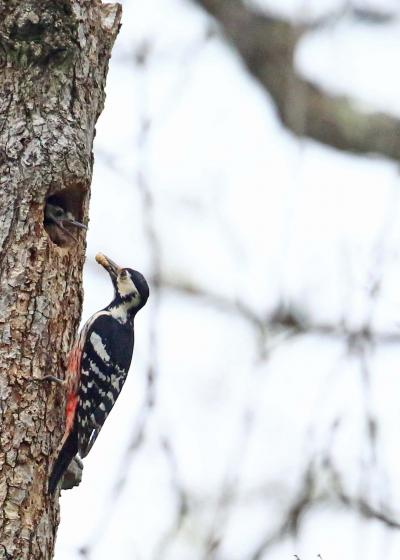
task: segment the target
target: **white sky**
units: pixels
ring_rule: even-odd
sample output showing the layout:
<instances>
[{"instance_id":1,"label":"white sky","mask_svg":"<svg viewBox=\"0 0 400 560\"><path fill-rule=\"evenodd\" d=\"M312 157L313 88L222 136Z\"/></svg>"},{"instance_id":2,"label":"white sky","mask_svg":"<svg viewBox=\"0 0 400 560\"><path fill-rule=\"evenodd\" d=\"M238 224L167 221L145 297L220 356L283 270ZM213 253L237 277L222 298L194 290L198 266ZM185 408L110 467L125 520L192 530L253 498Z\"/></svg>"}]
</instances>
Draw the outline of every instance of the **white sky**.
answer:
<instances>
[{"instance_id":1,"label":"white sky","mask_svg":"<svg viewBox=\"0 0 400 560\"><path fill-rule=\"evenodd\" d=\"M398 330L400 311L399 220L398 173L395 165L380 158L353 157L309 142L297 142L278 122L272 101L245 72L236 55L218 38L204 40L209 18L185 0L126 0L124 4L123 26L111 60L105 109L97 128L95 165L90 214L83 319L105 305L112 296L107 277L94 264L94 255L100 250L121 264L152 274L152 250L146 232L145 210L137 176L142 171L154 199L153 220L161 252L161 268L164 280L205 290L234 303L239 300L262 318L280 302L290 302L318 322L341 322L356 328L370 321L378 329ZM245 560L264 536L274 532L300 491L306 465L314 457L320 495L331 492L321 460L327 450L350 496L385 497L392 508L400 502L398 429L400 409L392 395L399 394L398 350L390 346L371 351L369 395L365 395L359 359L350 359L342 342L313 335L282 342L267 360L259 357L257 339L251 323L204 300L164 290L159 306L154 296L137 319L134 367L122 394L86 463L81 487L63 494L56 560L77 560L79 546L96 543L90 559L149 560L157 557L157 542L169 529L176 513L173 477L160 441L169 436L176 456L179 478L197 504L173 543L164 548L166 560L196 560L204 557L204 538L214 519L221 483L238 469L240 476L235 490L240 501L227 521L220 560ZM298 65L303 73L334 92L352 95L357 103L400 114L400 82L397 71L400 36L398 23L383 28L343 23L306 37L298 51ZM363 521L337 504L329 508L317 504L307 514L297 540L283 540L264 555L267 560L283 560L297 554L304 560L322 555L324 560L395 560L400 555L400 540L375 523ZM145 395L145 366L157 359L157 405L147 424L144 443L130 465L127 487L116 504L112 498L112 486L120 472L126 446L137 426ZM292 18L309 13L312 19L339 2L270 1L262 3ZM365 440L366 407L379 419L381 435L375 464ZM134 50L145 43L151 47L147 67L138 69L132 62ZM151 130L142 150L137 149L142 119L151 118ZM383 275L380 297L371 305L370 288ZM243 420L250 411L254 415L250 436L243 435ZM148 336L152 324L156 326L157 356ZM332 428L340 418L340 430Z\"/></svg>"}]
</instances>

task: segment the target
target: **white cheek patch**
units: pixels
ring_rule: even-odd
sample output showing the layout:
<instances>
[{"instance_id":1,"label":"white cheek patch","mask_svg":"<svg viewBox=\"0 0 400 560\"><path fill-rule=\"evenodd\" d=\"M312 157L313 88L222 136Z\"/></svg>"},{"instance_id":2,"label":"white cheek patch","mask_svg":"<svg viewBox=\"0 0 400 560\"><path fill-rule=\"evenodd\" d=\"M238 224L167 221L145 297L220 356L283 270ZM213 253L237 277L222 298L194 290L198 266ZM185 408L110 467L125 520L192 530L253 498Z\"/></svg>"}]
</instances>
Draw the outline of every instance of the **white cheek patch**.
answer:
<instances>
[{"instance_id":1,"label":"white cheek patch","mask_svg":"<svg viewBox=\"0 0 400 560\"><path fill-rule=\"evenodd\" d=\"M127 277L118 279L118 290L121 297L132 295L136 295L136 298L139 298L139 294L137 289L130 277L129 276Z\"/></svg>"}]
</instances>

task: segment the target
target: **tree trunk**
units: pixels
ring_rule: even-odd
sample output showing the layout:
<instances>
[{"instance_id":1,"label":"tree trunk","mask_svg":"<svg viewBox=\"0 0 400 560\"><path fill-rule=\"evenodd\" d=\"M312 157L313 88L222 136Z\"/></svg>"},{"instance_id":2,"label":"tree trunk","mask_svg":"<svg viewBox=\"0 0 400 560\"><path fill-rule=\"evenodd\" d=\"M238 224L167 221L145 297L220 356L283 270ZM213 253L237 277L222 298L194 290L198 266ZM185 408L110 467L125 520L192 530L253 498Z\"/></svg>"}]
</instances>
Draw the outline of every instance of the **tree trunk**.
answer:
<instances>
[{"instance_id":1,"label":"tree trunk","mask_svg":"<svg viewBox=\"0 0 400 560\"><path fill-rule=\"evenodd\" d=\"M64 390L38 380L48 373L63 378L67 356L79 322L82 298L82 272L85 244L84 233L74 231L74 237L52 240L43 224L45 203L49 197L86 223L93 161L92 148L96 121L103 107L105 81L111 49L119 28L121 5L101 4L100 0L0 0L0 197L1 205L0 238L0 404L1 421L0 442L0 557L17 559L52 559L56 530L59 518L57 501L47 495L48 475L63 431L64 415Z\"/></svg>"}]
</instances>

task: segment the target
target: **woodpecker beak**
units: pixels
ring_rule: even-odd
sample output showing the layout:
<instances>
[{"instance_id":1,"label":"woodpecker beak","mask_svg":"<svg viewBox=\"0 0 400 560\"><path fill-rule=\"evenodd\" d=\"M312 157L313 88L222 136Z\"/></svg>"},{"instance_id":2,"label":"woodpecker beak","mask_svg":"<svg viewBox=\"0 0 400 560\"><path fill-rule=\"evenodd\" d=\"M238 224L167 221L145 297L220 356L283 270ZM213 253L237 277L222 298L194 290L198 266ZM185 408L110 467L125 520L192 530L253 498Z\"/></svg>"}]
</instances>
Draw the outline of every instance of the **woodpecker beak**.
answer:
<instances>
[{"instance_id":1,"label":"woodpecker beak","mask_svg":"<svg viewBox=\"0 0 400 560\"><path fill-rule=\"evenodd\" d=\"M113 279L115 279L119 274L122 270L119 266L110 259L101 253L98 253L95 258L97 262L105 268Z\"/></svg>"},{"instance_id":2,"label":"woodpecker beak","mask_svg":"<svg viewBox=\"0 0 400 560\"><path fill-rule=\"evenodd\" d=\"M67 225L71 225L79 228L87 230L87 226L78 221L68 218L66 218L59 221L64 225L67 224Z\"/></svg>"},{"instance_id":3,"label":"woodpecker beak","mask_svg":"<svg viewBox=\"0 0 400 560\"><path fill-rule=\"evenodd\" d=\"M65 227L65 224L77 227L83 229L87 230L87 226L71 218L65 218L58 220L53 220L57 227L58 227L66 234L76 242L78 242L77 238Z\"/></svg>"}]
</instances>

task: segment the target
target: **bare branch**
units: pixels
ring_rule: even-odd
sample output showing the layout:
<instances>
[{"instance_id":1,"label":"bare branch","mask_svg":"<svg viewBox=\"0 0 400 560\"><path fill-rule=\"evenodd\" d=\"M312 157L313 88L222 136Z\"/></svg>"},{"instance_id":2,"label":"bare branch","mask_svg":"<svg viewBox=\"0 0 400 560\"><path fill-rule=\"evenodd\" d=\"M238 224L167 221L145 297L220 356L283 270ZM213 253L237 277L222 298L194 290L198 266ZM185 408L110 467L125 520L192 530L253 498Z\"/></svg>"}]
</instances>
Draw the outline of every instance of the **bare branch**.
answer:
<instances>
[{"instance_id":1,"label":"bare branch","mask_svg":"<svg viewBox=\"0 0 400 560\"><path fill-rule=\"evenodd\" d=\"M352 330L344 324L312 322L302 310L291 307L278 306L274 312L264 317L258 315L241 301L233 301L219 294L208 292L198 288L162 278L160 283L163 288L179 292L195 298L202 298L212 306L239 316L250 323L264 335L278 331L287 331L290 336L294 336L310 334L340 338L346 340L350 350L358 349L359 340L379 344L398 344L400 340L400 330L375 331L368 326Z\"/></svg>"},{"instance_id":2,"label":"bare branch","mask_svg":"<svg viewBox=\"0 0 400 560\"><path fill-rule=\"evenodd\" d=\"M296 136L307 137L341 150L360 154L375 153L397 160L400 156L400 119L381 113L367 113L356 109L353 102L345 97L331 95L298 75L294 65L294 53L299 40L307 29L264 14L248 7L240 0L194 0L219 22L227 38L241 56L250 73L257 79L273 98L282 121Z\"/></svg>"}]
</instances>

